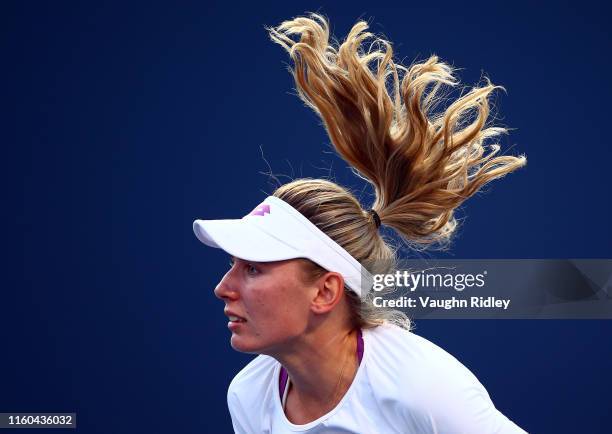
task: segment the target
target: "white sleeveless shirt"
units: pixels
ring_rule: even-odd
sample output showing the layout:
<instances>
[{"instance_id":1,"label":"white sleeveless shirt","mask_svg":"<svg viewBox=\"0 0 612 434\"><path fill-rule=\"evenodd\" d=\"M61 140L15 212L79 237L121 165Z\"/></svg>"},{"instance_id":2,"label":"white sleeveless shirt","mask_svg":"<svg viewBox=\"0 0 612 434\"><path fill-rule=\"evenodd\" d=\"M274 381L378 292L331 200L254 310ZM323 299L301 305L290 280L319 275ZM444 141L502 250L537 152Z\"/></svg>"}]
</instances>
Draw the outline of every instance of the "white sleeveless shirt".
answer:
<instances>
[{"instance_id":1,"label":"white sleeveless shirt","mask_svg":"<svg viewBox=\"0 0 612 434\"><path fill-rule=\"evenodd\" d=\"M485 389L471 372L451 355L427 340L391 324L386 324L375 328L363 330L364 354L355 377L347 392L334 409L310 423L299 425L291 423L285 416L279 391L280 363L268 356L258 356L237 374L229 386L227 399L234 429L237 434L325 433L397 434L512 434L525 432L496 409Z\"/></svg>"}]
</instances>

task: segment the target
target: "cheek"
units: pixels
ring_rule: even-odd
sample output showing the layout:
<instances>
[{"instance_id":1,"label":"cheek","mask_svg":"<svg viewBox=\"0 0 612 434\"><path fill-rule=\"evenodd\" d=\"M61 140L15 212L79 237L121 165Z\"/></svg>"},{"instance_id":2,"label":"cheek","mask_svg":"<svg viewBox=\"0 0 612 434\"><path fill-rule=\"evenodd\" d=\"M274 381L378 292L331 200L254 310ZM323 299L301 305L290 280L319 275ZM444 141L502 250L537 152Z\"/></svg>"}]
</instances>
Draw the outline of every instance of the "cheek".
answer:
<instances>
[{"instance_id":1,"label":"cheek","mask_svg":"<svg viewBox=\"0 0 612 434\"><path fill-rule=\"evenodd\" d=\"M269 288L253 290L249 302L249 311L257 321L257 324L265 328L266 334L271 333L293 333L303 329L308 318L308 304L305 294L291 285L286 285L269 290Z\"/></svg>"}]
</instances>

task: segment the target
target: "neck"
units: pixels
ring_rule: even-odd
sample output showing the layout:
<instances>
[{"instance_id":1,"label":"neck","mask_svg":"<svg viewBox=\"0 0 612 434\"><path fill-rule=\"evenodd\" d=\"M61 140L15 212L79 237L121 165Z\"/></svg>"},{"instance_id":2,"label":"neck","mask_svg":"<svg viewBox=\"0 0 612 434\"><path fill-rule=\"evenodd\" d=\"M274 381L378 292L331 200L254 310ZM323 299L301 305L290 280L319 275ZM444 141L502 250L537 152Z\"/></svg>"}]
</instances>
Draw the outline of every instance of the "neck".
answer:
<instances>
[{"instance_id":1,"label":"neck","mask_svg":"<svg viewBox=\"0 0 612 434\"><path fill-rule=\"evenodd\" d=\"M291 387L290 391L291 399L309 419L318 417L335 407L342 398L350 386L358 368L356 336L356 330L346 328L340 331L336 330L327 332L321 330L311 333L306 333L300 337L299 341L292 344L290 349L281 353L273 355L283 366L288 372L291 382Z\"/></svg>"}]
</instances>

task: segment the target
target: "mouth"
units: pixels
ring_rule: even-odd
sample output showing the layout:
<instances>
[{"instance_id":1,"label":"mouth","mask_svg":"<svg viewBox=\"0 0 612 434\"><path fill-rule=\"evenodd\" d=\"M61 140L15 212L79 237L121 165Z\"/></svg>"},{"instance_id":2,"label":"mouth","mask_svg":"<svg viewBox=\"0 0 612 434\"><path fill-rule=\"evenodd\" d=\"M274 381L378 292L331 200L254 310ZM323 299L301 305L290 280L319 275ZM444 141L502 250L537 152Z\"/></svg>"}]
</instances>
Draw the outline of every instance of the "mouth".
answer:
<instances>
[{"instance_id":1,"label":"mouth","mask_svg":"<svg viewBox=\"0 0 612 434\"><path fill-rule=\"evenodd\" d=\"M246 319L237 315L233 312L229 311L225 310L227 311L224 311L225 315L227 316L231 324L232 323L242 323L246 322Z\"/></svg>"}]
</instances>

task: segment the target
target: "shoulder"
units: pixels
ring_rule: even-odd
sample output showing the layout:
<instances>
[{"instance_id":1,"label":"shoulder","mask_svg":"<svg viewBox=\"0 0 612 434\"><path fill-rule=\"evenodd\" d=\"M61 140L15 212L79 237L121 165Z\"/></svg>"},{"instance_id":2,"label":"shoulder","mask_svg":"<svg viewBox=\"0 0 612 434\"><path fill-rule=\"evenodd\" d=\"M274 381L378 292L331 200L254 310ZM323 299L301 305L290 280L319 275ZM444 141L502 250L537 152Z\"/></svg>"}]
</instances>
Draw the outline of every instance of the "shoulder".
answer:
<instances>
[{"instance_id":1,"label":"shoulder","mask_svg":"<svg viewBox=\"0 0 612 434\"><path fill-rule=\"evenodd\" d=\"M460 371L475 381L474 375L453 356L432 342L409 331L388 323L375 328L366 330L364 334L371 348L372 358L377 364L385 364L388 371L392 368L400 369L408 367L418 368L421 376L428 373L438 372L442 369L454 371Z\"/></svg>"},{"instance_id":2,"label":"shoulder","mask_svg":"<svg viewBox=\"0 0 612 434\"><path fill-rule=\"evenodd\" d=\"M228 387L227 402L235 432L247 432L258 431L253 425L262 419L273 404L274 394L274 376L279 363L271 357L263 355L259 355L245 366L233 379Z\"/></svg>"},{"instance_id":3,"label":"shoulder","mask_svg":"<svg viewBox=\"0 0 612 434\"><path fill-rule=\"evenodd\" d=\"M523 432L495 408L487 391L473 373L453 356L432 342L411 332L389 324L386 324L364 332L366 351L369 343L370 380L388 385L378 398L388 402L395 402L403 409L405 418L410 419L417 417L428 422L440 432L505 433Z\"/></svg>"},{"instance_id":4,"label":"shoulder","mask_svg":"<svg viewBox=\"0 0 612 434\"><path fill-rule=\"evenodd\" d=\"M443 349L430 341L411 332L392 325L383 325L374 330L371 356L380 369L384 367L386 374L392 376L397 384L419 392L419 400L429 395L437 393L447 394L461 389L478 389L488 400L488 395L485 389L473 373L453 356Z\"/></svg>"},{"instance_id":5,"label":"shoulder","mask_svg":"<svg viewBox=\"0 0 612 434\"><path fill-rule=\"evenodd\" d=\"M242 401L246 401L253 395L261 393L263 389L268 388L272 385L272 381L278 362L271 357L263 355L259 355L250 362L239 372L235 376L231 382L228 389L228 400L232 396Z\"/></svg>"},{"instance_id":6,"label":"shoulder","mask_svg":"<svg viewBox=\"0 0 612 434\"><path fill-rule=\"evenodd\" d=\"M230 384L229 389L238 391L240 389L255 382L261 382L262 377L273 375L275 367L279 364L274 358L264 355L258 355L236 374Z\"/></svg>"}]
</instances>

